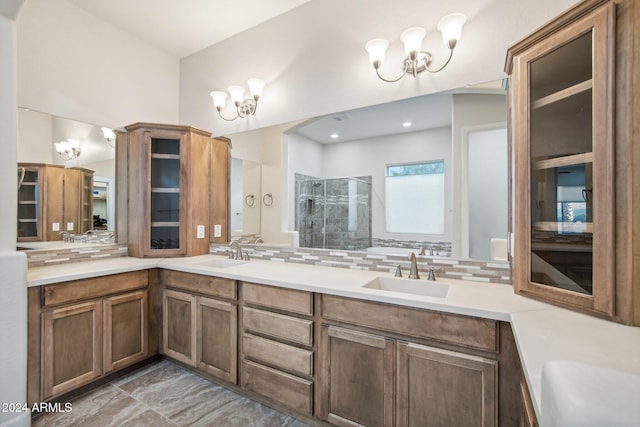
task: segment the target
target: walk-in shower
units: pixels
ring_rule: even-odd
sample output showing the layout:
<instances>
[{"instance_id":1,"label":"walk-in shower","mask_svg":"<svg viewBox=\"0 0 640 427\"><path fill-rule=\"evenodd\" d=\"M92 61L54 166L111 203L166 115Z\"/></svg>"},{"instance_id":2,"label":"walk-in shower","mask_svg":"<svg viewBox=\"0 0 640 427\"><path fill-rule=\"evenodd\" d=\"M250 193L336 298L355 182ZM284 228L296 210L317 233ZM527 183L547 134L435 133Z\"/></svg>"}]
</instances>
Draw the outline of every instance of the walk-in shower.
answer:
<instances>
[{"instance_id":1,"label":"walk-in shower","mask_svg":"<svg viewBox=\"0 0 640 427\"><path fill-rule=\"evenodd\" d=\"M299 234L300 247L358 250L371 246L371 177L352 177L321 179L298 176L296 178L296 227Z\"/></svg>"}]
</instances>

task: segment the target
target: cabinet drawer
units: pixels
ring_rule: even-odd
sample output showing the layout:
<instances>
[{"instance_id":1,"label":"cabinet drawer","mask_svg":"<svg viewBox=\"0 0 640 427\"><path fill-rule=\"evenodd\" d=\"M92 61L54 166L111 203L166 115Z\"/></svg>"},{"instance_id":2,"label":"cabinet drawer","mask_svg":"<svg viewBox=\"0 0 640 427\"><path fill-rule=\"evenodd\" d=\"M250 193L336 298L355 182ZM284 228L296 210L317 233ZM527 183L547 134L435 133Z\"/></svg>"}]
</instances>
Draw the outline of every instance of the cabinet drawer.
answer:
<instances>
[{"instance_id":1,"label":"cabinet drawer","mask_svg":"<svg viewBox=\"0 0 640 427\"><path fill-rule=\"evenodd\" d=\"M161 270L161 282L163 285L213 296L237 300L237 292L236 281L231 279L202 275L182 272L169 270Z\"/></svg>"},{"instance_id":2,"label":"cabinet drawer","mask_svg":"<svg viewBox=\"0 0 640 427\"><path fill-rule=\"evenodd\" d=\"M313 315L313 302L312 293L304 291L294 290L243 282L243 301L253 304L310 316Z\"/></svg>"},{"instance_id":3,"label":"cabinet drawer","mask_svg":"<svg viewBox=\"0 0 640 427\"><path fill-rule=\"evenodd\" d=\"M312 415L313 388L313 382L296 377L256 363L248 361L243 361L243 368L242 383L243 387L288 407L302 414Z\"/></svg>"},{"instance_id":4,"label":"cabinet drawer","mask_svg":"<svg viewBox=\"0 0 640 427\"><path fill-rule=\"evenodd\" d=\"M309 346L313 345L313 321L284 315L247 307L243 307L243 324L245 329L274 337Z\"/></svg>"},{"instance_id":5,"label":"cabinet drawer","mask_svg":"<svg viewBox=\"0 0 640 427\"><path fill-rule=\"evenodd\" d=\"M313 353L310 351L249 334L243 334L243 352L245 357L258 361L302 375L313 376Z\"/></svg>"},{"instance_id":6,"label":"cabinet drawer","mask_svg":"<svg viewBox=\"0 0 640 427\"><path fill-rule=\"evenodd\" d=\"M78 301L89 298L94 299L108 295L141 288L148 286L148 271L139 271L110 275L42 286L42 306L46 307Z\"/></svg>"},{"instance_id":7,"label":"cabinet drawer","mask_svg":"<svg viewBox=\"0 0 640 427\"><path fill-rule=\"evenodd\" d=\"M492 320L397 306L344 298L327 295L322 295L322 319L329 319L409 336L435 340L465 347L498 352L498 322Z\"/></svg>"}]
</instances>

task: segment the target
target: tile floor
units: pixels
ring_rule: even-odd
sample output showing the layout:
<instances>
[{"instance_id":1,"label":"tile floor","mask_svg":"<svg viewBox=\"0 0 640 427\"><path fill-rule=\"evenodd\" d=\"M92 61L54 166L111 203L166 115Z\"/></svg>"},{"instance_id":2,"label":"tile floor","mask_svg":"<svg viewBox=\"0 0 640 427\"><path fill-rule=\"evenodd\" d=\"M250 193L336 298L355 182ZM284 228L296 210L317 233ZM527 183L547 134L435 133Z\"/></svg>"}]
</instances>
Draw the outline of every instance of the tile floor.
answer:
<instances>
[{"instance_id":1,"label":"tile floor","mask_svg":"<svg viewBox=\"0 0 640 427\"><path fill-rule=\"evenodd\" d=\"M33 419L32 427L80 426L85 427L132 426L145 426L162 427L166 426L267 427L307 427L307 425L293 417L279 412L213 383L167 360L163 360L98 388L72 401L72 408L71 412L49 413Z\"/></svg>"}]
</instances>

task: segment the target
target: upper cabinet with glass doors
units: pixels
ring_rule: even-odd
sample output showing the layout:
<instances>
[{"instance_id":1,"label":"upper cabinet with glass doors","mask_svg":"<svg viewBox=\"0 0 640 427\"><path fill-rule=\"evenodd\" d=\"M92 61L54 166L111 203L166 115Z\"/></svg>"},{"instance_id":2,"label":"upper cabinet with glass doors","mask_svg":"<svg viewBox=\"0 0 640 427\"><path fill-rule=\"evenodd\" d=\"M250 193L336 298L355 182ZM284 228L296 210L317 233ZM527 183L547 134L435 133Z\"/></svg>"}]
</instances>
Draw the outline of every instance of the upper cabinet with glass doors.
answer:
<instances>
[{"instance_id":1,"label":"upper cabinet with glass doors","mask_svg":"<svg viewBox=\"0 0 640 427\"><path fill-rule=\"evenodd\" d=\"M510 75L510 116L512 131L514 181L512 206L514 239L513 279L516 292L626 323L635 323L632 313L640 311L638 301L628 307L618 307L619 295L638 287L622 263L629 255L617 239L618 219L625 221L631 206L627 199L616 200L616 191L634 184L617 169L616 155L628 148L626 139L617 137L616 130L630 125L625 119L616 117L616 97L624 86L628 67L625 49L633 46L621 38L622 46L617 45L616 32L630 20L624 15L635 8L632 1L584 1L509 50L507 58L507 71ZM617 213L620 208L628 213Z\"/></svg>"},{"instance_id":2,"label":"upper cabinet with glass doors","mask_svg":"<svg viewBox=\"0 0 640 427\"><path fill-rule=\"evenodd\" d=\"M228 183L229 141L221 138L212 139L210 133L186 126L137 123L126 127L126 133L119 133L117 142L118 226L118 242L128 242L129 255L138 257L155 256L189 256L209 253L209 242L228 238L228 217L215 212L227 212L228 198Z\"/></svg>"}]
</instances>

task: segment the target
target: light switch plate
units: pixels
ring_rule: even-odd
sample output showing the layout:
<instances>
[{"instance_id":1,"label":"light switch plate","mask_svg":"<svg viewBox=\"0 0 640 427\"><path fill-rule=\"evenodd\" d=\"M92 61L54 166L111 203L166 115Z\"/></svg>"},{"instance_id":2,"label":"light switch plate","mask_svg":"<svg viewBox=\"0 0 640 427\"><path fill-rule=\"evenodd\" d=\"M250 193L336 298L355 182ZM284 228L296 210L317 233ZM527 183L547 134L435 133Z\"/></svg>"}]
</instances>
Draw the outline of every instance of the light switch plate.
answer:
<instances>
[{"instance_id":1,"label":"light switch plate","mask_svg":"<svg viewBox=\"0 0 640 427\"><path fill-rule=\"evenodd\" d=\"M52 224L52 231L60 231L60 223L55 222L53 223Z\"/></svg>"},{"instance_id":2,"label":"light switch plate","mask_svg":"<svg viewBox=\"0 0 640 427\"><path fill-rule=\"evenodd\" d=\"M72 222L68 222L66 226L66 230L69 231L73 231L74 229L74 223Z\"/></svg>"},{"instance_id":3,"label":"light switch plate","mask_svg":"<svg viewBox=\"0 0 640 427\"><path fill-rule=\"evenodd\" d=\"M196 230L197 228L196 238L201 239L205 238L205 226L203 225L197 225Z\"/></svg>"},{"instance_id":4,"label":"light switch plate","mask_svg":"<svg viewBox=\"0 0 640 427\"><path fill-rule=\"evenodd\" d=\"M216 224L215 226L214 224L214 237L221 237L221 226L220 224Z\"/></svg>"}]
</instances>

